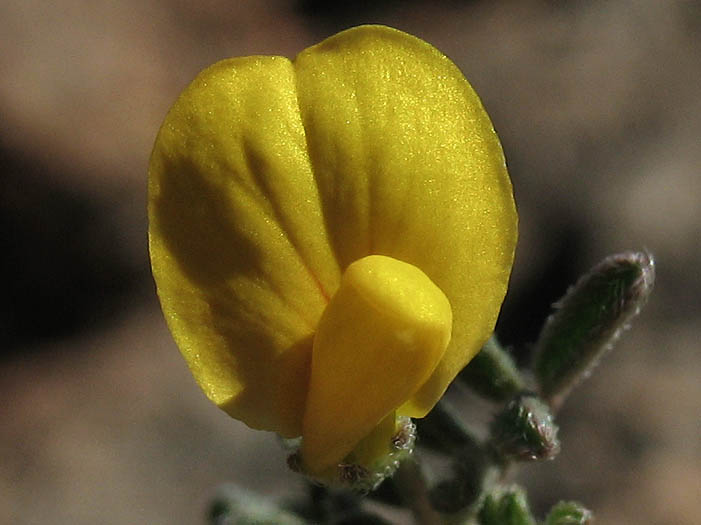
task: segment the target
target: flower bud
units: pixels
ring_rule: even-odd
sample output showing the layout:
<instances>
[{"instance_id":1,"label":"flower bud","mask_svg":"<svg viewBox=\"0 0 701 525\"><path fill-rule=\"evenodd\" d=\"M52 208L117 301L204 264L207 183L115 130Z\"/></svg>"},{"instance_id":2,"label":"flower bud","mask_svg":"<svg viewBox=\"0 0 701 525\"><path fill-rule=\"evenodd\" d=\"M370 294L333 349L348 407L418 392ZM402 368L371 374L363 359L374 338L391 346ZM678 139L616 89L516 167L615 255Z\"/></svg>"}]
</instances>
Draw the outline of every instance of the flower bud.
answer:
<instances>
[{"instance_id":1,"label":"flower bud","mask_svg":"<svg viewBox=\"0 0 701 525\"><path fill-rule=\"evenodd\" d=\"M305 521L293 514L278 507L254 493L232 484L228 484L219 487L210 506L208 515L209 521L212 525L225 525L229 524L246 525L262 525L266 524L287 525L304 525Z\"/></svg>"},{"instance_id":2,"label":"flower bud","mask_svg":"<svg viewBox=\"0 0 701 525\"><path fill-rule=\"evenodd\" d=\"M577 502L560 502L551 508L544 525L586 525L592 522L593 518L592 513Z\"/></svg>"},{"instance_id":3,"label":"flower bud","mask_svg":"<svg viewBox=\"0 0 701 525\"><path fill-rule=\"evenodd\" d=\"M638 314L646 302L654 284L654 261L649 253L626 252L608 257L580 279L556 305L556 311L549 317L542 330L536 345L535 358L533 369L542 394L554 406L558 406L573 386L583 378L587 377L605 351L609 350L633 317Z\"/></svg>"},{"instance_id":4,"label":"flower bud","mask_svg":"<svg viewBox=\"0 0 701 525\"><path fill-rule=\"evenodd\" d=\"M548 406L536 396L532 394L523 394L510 401L501 413L497 415L491 426L492 440L491 444L499 456L506 459L527 460L537 460L552 459L559 453L560 443L557 436L558 428L554 422Z\"/></svg>"},{"instance_id":5,"label":"flower bud","mask_svg":"<svg viewBox=\"0 0 701 525\"><path fill-rule=\"evenodd\" d=\"M510 487L508 488L499 488L487 496L484 501L478 515L478 521L479 525L536 525L536 521L531 514L525 495L522 489L518 487Z\"/></svg>"}]
</instances>

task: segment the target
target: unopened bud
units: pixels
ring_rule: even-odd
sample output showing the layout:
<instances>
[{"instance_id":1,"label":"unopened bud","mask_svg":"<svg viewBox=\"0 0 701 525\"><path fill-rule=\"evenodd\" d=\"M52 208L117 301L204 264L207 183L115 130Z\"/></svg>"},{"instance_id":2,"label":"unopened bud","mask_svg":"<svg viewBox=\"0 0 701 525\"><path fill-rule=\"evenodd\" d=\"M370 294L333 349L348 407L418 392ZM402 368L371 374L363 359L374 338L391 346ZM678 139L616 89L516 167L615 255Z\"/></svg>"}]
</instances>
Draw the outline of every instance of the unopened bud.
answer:
<instances>
[{"instance_id":1,"label":"unopened bud","mask_svg":"<svg viewBox=\"0 0 701 525\"><path fill-rule=\"evenodd\" d=\"M500 488L486 496L480 509L478 516L478 525L536 525L536 522L531 513L523 489L515 487Z\"/></svg>"},{"instance_id":2,"label":"unopened bud","mask_svg":"<svg viewBox=\"0 0 701 525\"><path fill-rule=\"evenodd\" d=\"M276 506L272 503L251 492L232 484L227 484L218 488L208 513L208 522L212 525L301 525L307 522L295 515Z\"/></svg>"},{"instance_id":3,"label":"unopened bud","mask_svg":"<svg viewBox=\"0 0 701 525\"><path fill-rule=\"evenodd\" d=\"M592 513L577 502L560 502L551 508L544 525L587 525L593 522L593 518Z\"/></svg>"},{"instance_id":4,"label":"unopened bud","mask_svg":"<svg viewBox=\"0 0 701 525\"><path fill-rule=\"evenodd\" d=\"M521 394L506 405L502 412L497 415L491 426L491 443L498 455L505 459L528 460L537 460L552 459L559 453L560 445L557 434L558 430L548 406L534 394Z\"/></svg>"},{"instance_id":5,"label":"unopened bud","mask_svg":"<svg viewBox=\"0 0 701 525\"><path fill-rule=\"evenodd\" d=\"M542 394L554 407L558 406L573 386L583 378L587 377L600 358L614 343L633 317L637 315L646 302L654 284L655 271L653 258L647 253L628 252L608 257L580 279L555 306L557 310L547 319L537 342L533 369Z\"/></svg>"}]
</instances>

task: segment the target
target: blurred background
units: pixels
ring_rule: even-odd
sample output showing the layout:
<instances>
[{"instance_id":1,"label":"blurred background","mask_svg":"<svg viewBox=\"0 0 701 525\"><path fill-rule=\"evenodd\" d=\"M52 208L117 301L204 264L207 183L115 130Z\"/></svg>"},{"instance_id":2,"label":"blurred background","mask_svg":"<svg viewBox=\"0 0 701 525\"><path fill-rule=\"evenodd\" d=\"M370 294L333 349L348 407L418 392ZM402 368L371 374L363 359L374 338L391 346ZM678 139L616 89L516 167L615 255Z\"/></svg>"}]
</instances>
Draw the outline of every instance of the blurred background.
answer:
<instances>
[{"instance_id":1,"label":"blurred background","mask_svg":"<svg viewBox=\"0 0 701 525\"><path fill-rule=\"evenodd\" d=\"M2 0L0 12L0 522L16 524L202 524L205 506L215 486L229 480L275 496L301 488L300 480L285 469L285 454L272 436L247 429L211 405L196 386L167 331L155 297L146 248L146 170L152 142L169 105L200 69L224 57L251 54L294 55L305 47L349 26L370 22L391 25L428 40L456 62L479 93L503 142L520 210L521 234L512 284L497 330L522 364L550 306L580 274L610 252L646 248L657 257L658 280L649 306L591 379L575 391L559 416L563 451L555 461L525 468L519 479L528 486L533 507L541 514L558 499L578 499L594 510L600 524L692 524L701 521L701 362L699 348L701 273L701 4L698 0L534 1L463 0L343 2L316 0L159 0L110 2Z\"/></svg>"}]
</instances>

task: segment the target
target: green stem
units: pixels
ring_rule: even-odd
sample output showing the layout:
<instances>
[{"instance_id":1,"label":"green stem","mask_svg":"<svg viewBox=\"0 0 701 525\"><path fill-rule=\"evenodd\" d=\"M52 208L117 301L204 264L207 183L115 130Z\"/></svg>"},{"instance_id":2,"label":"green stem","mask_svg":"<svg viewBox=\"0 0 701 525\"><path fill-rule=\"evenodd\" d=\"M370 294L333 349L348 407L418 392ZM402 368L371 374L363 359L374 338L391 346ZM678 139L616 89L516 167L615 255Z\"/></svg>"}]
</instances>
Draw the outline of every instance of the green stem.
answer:
<instances>
[{"instance_id":1,"label":"green stem","mask_svg":"<svg viewBox=\"0 0 701 525\"><path fill-rule=\"evenodd\" d=\"M467 448L479 448L479 441L456 413L454 409L445 399L441 399L426 417L415 420L417 427L417 445L451 456L462 451Z\"/></svg>"},{"instance_id":2,"label":"green stem","mask_svg":"<svg viewBox=\"0 0 701 525\"><path fill-rule=\"evenodd\" d=\"M494 335L486 343L481 350L463 370L458 377L460 381L477 393L489 399L496 401L506 401L524 389L525 383L511 356L499 343Z\"/></svg>"},{"instance_id":3,"label":"green stem","mask_svg":"<svg viewBox=\"0 0 701 525\"><path fill-rule=\"evenodd\" d=\"M404 460L392 479L394 484L404 503L412 512L415 518L417 525L438 525L442 524L441 516L431 505L428 494L428 484L420 465L415 458Z\"/></svg>"}]
</instances>

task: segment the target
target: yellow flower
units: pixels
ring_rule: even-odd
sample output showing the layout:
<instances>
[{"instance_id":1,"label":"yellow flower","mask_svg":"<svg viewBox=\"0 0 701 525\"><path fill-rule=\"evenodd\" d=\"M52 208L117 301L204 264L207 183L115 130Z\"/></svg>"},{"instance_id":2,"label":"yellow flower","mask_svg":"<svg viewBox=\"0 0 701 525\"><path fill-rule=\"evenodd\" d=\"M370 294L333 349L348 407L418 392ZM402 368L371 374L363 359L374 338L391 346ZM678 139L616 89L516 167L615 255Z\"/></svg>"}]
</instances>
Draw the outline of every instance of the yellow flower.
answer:
<instances>
[{"instance_id":1,"label":"yellow flower","mask_svg":"<svg viewBox=\"0 0 701 525\"><path fill-rule=\"evenodd\" d=\"M432 46L408 34L379 25L349 29L303 51L293 61L273 55L227 59L204 70L180 96L167 116L156 141L149 169L150 256L161 304L172 334L202 390L223 410L254 428L274 431L286 437L302 436L301 458L306 471L319 474L353 456L367 463L376 452L368 452L367 436L394 432L396 416L424 417L491 334L507 286L517 237L517 217L501 146L479 99L455 65Z\"/></svg>"}]
</instances>

